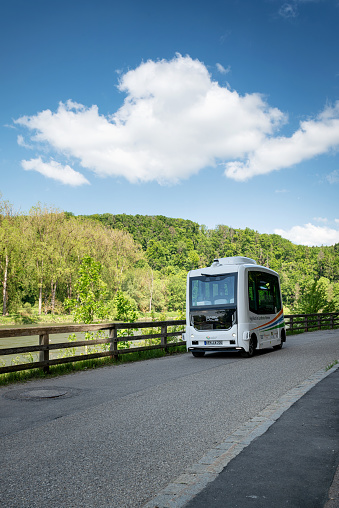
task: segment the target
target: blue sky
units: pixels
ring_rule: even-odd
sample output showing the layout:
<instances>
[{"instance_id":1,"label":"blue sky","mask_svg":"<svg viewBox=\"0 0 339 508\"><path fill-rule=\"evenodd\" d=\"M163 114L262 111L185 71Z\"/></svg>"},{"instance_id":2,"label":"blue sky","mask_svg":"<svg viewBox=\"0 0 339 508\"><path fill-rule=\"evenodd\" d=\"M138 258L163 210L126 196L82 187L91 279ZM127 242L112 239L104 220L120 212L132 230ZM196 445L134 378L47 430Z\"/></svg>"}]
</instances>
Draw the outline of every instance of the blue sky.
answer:
<instances>
[{"instance_id":1,"label":"blue sky","mask_svg":"<svg viewBox=\"0 0 339 508\"><path fill-rule=\"evenodd\" d=\"M0 192L18 210L27 211L38 202L77 214L114 213L161 215L190 219L211 228L221 223L236 228L248 227L263 233L278 233L296 243L312 245L332 245L339 242L339 0L208 0L158 2L154 1L74 0L0 0L1 81L0 108Z\"/></svg>"}]
</instances>

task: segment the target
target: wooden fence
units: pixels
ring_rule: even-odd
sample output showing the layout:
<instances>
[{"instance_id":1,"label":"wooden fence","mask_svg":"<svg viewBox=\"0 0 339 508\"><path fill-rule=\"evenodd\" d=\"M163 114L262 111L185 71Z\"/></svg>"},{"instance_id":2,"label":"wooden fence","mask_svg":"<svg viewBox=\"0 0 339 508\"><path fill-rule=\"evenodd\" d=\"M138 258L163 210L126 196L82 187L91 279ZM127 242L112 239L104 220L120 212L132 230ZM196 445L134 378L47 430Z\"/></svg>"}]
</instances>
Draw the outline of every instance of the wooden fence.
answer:
<instances>
[{"instance_id":1,"label":"wooden fence","mask_svg":"<svg viewBox=\"0 0 339 508\"><path fill-rule=\"evenodd\" d=\"M171 347L186 344L182 341L171 341L167 339L182 336L184 320L170 321L125 323L96 324L86 325L66 325L8 328L0 329L0 338L38 336L40 344L21 347L0 348L0 356L11 355L19 355L30 353L39 352L39 361L34 361L14 365L0 366L0 374L36 368L42 368L45 372L49 372L49 366L109 356L118 360L118 355L139 351L158 349L164 349L167 353ZM97 332L99 331L107 331L109 336L87 340L78 340L61 343L50 343L50 336L54 334L70 334L82 332ZM85 347L85 353L76 355L58 358L50 358L50 351L74 348ZM144 346L134 347L123 349L125 343L135 341L144 341L150 339L160 339L160 343ZM155 333L149 334L135 334L135 331L146 328L156 328ZM87 353L88 346L104 345L105 350ZM124 330L127 335L119 336L119 330ZM128 330L132 330L133 335L128 335ZM169 331L172 326L174 331Z\"/></svg>"},{"instance_id":2,"label":"wooden fence","mask_svg":"<svg viewBox=\"0 0 339 508\"><path fill-rule=\"evenodd\" d=\"M305 332L324 329L331 329L339 327L339 313L318 313L316 314L303 314L285 315L285 322L286 330L292 334Z\"/></svg>"},{"instance_id":3,"label":"wooden fence","mask_svg":"<svg viewBox=\"0 0 339 508\"><path fill-rule=\"evenodd\" d=\"M29 353L39 352L39 361L34 361L14 365L0 366L0 374L36 368L41 368L47 373L50 366L60 364L110 356L118 360L119 355L139 351L143 351L155 349L163 349L168 352L171 347L185 344L185 341L171 341L167 339L181 336L185 320L174 320L172 321L147 322L80 325L66 325L8 328L0 329L0 338L39 336L39 344L20 347L0 348L0 356L11 355L21 355ZM291 334L300 333L309 331L339 327L339 313L323 313L321 314L309 314L285 315L286 330ZM99 331L108 331L108 336L89 340L79 340L51 344L50 335L64 333L69 334L83 332L97 332ZM50 358L50 351L84 347L86 353L58 358ZM145 346L139 346L123 349L124 343L150 339L160 339L159 343ZM105 350L87 353L88 346L106 345ZM140 330L147 328L155 328L156 333L148 334L135 334L135 330ZM125 330L125 335L131 329L134 335L119 336L119 330ZM171 326L174 331L169 331Z\"/></svg>"}]
</instances>

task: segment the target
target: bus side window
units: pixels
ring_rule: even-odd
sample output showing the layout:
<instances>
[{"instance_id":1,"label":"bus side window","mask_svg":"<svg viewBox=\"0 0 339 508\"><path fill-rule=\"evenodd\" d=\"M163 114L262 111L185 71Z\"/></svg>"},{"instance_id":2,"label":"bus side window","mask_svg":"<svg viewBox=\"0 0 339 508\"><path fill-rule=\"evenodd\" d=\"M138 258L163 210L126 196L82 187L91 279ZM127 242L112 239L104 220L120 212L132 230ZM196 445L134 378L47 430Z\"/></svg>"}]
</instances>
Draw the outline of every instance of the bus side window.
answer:
<instances>
[{"instance_id":1,"label":"bus side window","mask_svg":"<svg viewBox=\"0 0 339 508\"><path fill-rule=\"evenodd\" d=\"M248 275L248 284L249 304L249 308L251 312L258 313L257 298L255 286L255 272L249 272Z\"/></svg>"},{"instance_id":2,"label":"bus side window","mask_svg":"<svg viewBox=\"0 0 339 508\"><path fill-rule=\"evenodd\" d=\"M275 276L274 279L273 287L274 293L274 298L275 306L277 310L277 312L281 310L282 308L281 296L280 291L278 280Z\"/></svg>"},{"instance_id":3,"label":"bus side window","mask_svg":"<svg viewBox=\"0 0 339 508\"><path fill-rule=\"evenodd\" d=\"M257 314L264 314L268 313L273 314L281 310L281 299L278 278L275 276L265 272L253 271L248 273L248 284L249 306L249 310Z\"/></svg>"},{"instance_id":4,"label":"bus side window","mask_svg":"<svg viewBox=\"0 0 339 508\"><path fill-rule=\"evenodd\" d=\"M261 313L274 313L275 309L274 302L274 297L271 283L266 279L258 281L258 291L259 309Z\"/></svg>"}]
</instances>

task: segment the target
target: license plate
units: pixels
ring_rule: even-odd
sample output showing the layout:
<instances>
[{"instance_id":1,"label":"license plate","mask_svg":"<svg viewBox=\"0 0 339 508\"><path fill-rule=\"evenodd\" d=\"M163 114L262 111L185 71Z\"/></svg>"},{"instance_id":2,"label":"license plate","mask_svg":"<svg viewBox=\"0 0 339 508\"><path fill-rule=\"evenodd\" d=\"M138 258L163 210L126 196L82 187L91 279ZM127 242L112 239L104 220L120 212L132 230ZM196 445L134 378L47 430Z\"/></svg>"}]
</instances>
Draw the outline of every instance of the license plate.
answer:
<instances>
[{"instance_id":1,"label":"license plate","mask_svg":"<svg viewBox=\"0 0 339 508\"><path fill-rule=\"evenodd\" d=\"M211 341L204 341L204 344L207 345L221 345L224 343L221 340L217 341L209 340Z\"/></svg>"}]
</instances>

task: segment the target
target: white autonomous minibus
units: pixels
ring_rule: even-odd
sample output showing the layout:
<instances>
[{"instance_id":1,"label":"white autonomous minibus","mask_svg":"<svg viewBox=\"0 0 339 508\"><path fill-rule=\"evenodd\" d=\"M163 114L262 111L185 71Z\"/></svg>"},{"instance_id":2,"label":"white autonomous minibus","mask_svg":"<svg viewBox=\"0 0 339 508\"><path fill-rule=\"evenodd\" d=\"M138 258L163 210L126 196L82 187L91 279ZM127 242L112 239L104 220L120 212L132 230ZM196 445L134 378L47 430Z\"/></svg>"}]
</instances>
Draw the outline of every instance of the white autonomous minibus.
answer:
<instances>
[{"instance_id":1,"label":"white autonomous minibus","mask_svg":"<svg viewBox=\"0 0 339 508\"><path fill-rule=\"evenodd\" d=\"M285 341L286 337L279 276L275 271L259 265L252 259L244 257L229 257L214 260L210 267L189 271L187 278L186 309L186 330L183 338L186 340L187 348L196 357L203 356L207 352L223 351L221 352L239 351L245 357L251 357L257 349L272 347L279 350Z\"/></svg>"}]
</instances>

